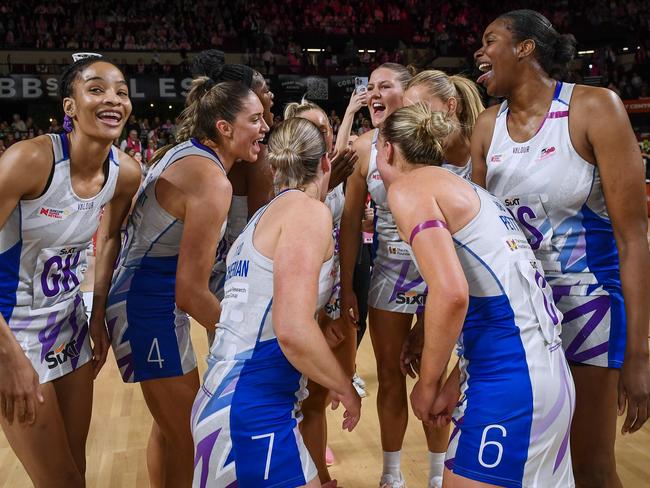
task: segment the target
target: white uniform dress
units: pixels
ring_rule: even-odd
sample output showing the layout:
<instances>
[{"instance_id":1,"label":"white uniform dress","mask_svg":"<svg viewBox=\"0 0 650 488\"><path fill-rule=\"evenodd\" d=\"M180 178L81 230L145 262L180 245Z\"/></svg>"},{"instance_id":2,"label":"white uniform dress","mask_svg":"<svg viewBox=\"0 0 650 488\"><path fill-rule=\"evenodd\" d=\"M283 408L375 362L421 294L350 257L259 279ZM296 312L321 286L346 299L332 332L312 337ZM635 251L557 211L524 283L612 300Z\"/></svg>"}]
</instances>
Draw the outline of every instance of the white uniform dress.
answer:
<instances>
[{"instance_id":1,"label":"white uniform dress","mask_svg":"<svg viewBox=\"0 0 650 488\"><path fill-rule=\"evenodd\" d=\"M210 279L210 289L220 301L223 299L223 288L225 280L226 270L226 258L230 248L236 239L242 232L248 221L248 197L245 195L233 195L227 220L226 231L218 246L216 259Z\"/></svg>"},{"instance_id":2,"label":"white uniform dress","mask_svg":"<svg viewBox=\"0 0 650 488\"><path fill-rule=\"evenodd\" d=\"M611 368L621 368L626 345L626 318L619 271L619 258L613 231L606 207L599 170L578 155L571 141L568 122L573 84L557 82L555 94L549 112L537 133L528 142L516 143L510 137L507 127L508 107L505 101L500 108L487 158L487 189L501 199L518 220L536 255L542 264L557 305L564 315L562 339L567 358L572 362Z\"/></svg>"},{"instance_id":3,"label":"white uniform dress","mask_svg":"<svg viewBox=\"0 0 650 488\"><path fill-rule=\"evenodd\" d=\"M410 246L400 239L394 219L388 207L387 194L381 175L377 167L376 159L377 155L376 144L379 131L376 130L373 137L367 179L367 187L372 199L376 203L375 212L374 231L372 248L373 254L373 265L368 300L368 305L381 310L411 314L423 312L427 292L426 284L420 275L412 259L410 252Z\"/></svg>"},{"instance_id":4,"label":"white uniform dress","mask_svg":"<svg viewBox=\"0 0 650 488\"><path fill-rule=\"evenodd\" d=\"M329 207L332 213L333 221L333 236L335 245L334 258L334 267L336 274L330 298L324 307L325 312L329 318L335 320L339 318L341 313L340 306L340 290L341 286L340 281L340 224L344 208L345 198L343 188L343 183L342 183L328 193L325 200L325 204Z\"/></svg>"},{"instance_id":5,"label":"white uniform dress","mask_svg":"<svg viewBox=\"0 0 650 488\"><path fill-rule=\"evenodd\" d=\"M516 221L500 201L481 188L472 184L480 200L480 210L470 222L452 236L457 254L469 285L469 306L458 343L459 366L461 373L461 397L453 416L454 428L451 435L445 463L448 469L466 478L510 488L566 488L574 486L569 445L570 426L574 408L575 391L569 368L561 347L561 314L554 305L550 287L545 281L541 265L534 255Z\"/></svg>"},{"instance_id":6,"label":"white uniform dress","mask_svg":"<svg viewBox=\"0 0 650 488\"><path fill-rule=\"evenodd\" d=\"M220 170L226 173L215 152L195 139L191 139L171 148L155 166L150 169L140 189L138 198L128 222L124 245L113 278L107 304L107 323L114 353L124 382L132 382L183 375L196 367L196 360L190 337L190 322L187 313L177 308L175 297L176 273L183 226L183 222L172 216L159 205L155 192L156 184L161 174L174 163L188 156L199 156L212 160ZM225 221L221 231L222 238L226 227Z\"/></svg>"},{"instance_id":7,"label":"white uniform dress","mask_svg":"<svg viewBox=\"0 0 650 488\"><path fill-rule=\"evenodd\" d=\"M116 148L111 148L106 164L108 173L103 187L94 197L86 199L76 195L71 183L69 152L67 134L50 134L54 157L54 165L51 180L43 195L33 200L21 200L0 230L0 312L38 374L41 384L59 378L86 364L92 357L88 334L88 326L80 289L86 262L86 251L99 224L102 208L113 196L119 172L119 156Z\"/></svg>"},{"instance_id":8,"label":"white uniform dress","mask_svg":"<svg viewBox=\"0 0 650 488\"><path fill-rule=\"evenodd\" d=\"M222 312L208 360L209 367L193 407L191 424L195 447L194 488L251 488L274 487L290 488L304 485L317 476L317 471L302 440L298 427L301 420L300 403L307 395L307 379L287 360L278 343L273 326L273 261L254 249L253 238L257 224L268 207L286 192L282 192L256 213L229 251ZM323 307L331 293L333 276L333 256L320 267L318 309Z\"/></svg>"}]
</instances>

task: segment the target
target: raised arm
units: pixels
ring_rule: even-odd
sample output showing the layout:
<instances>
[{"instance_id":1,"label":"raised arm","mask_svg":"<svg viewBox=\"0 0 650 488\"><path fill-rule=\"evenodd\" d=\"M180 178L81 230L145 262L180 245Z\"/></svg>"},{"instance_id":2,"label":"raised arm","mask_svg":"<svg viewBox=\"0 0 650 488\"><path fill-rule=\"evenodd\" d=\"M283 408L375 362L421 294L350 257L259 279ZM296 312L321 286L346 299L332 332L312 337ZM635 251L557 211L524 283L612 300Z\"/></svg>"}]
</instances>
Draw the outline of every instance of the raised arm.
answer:
<instances>
[{"instance_id":1,"label":"raised arm","mask_svg":"<svg viewBox=\"0 0 650 488\"><path fill-rule=\"evenodd\" d=\"M579 105L583 111L581 120L587 120L587 138L592 148L601 176L606 205L613 228L620 259L620 274L627 318L627 344L619 387L619 413L623 412L627 403L627 416L621 432L634 432L640 429L647 419L650 407L650 374L648 344L648 325L650 318L650 256L647 239L647 217L645 200L643 164L639 148L624 107L618 96L609 90L601 89L592 89L583 96L584 104Z\"/></svg>"},{"instance_id":2,"label":"raised arm","mask_svg":"<svg viewBox=\"0 0 650 488\"><path fill-rule=\"evenodd\" d=\"M141 173L139 164L126 154L120 153L120 170L113 198L104 208L104 212L97 233L97 253L95 263L95 276L93 292L93 304L89 326L89 330L93 345L93 371L96 378L106 359L109 345L105 322L106 303L115 264L121 245L121 232L122 224L129 212L134 196L138 189L141 179Z\"/></svg>"},{"instance_id":3,"label":"raised arm","mask_svg":"<svg viewBox=\"0 0 650 488\"><path fill-rule=\"evenodd\" d=\"M332 353L315 318L317 305L319 274L322 265L332 251L332 233L331 215L326 206L314 200L303 208L293 210L281 229L273 256L274 277L273 282L274 295L273 302L273 325L280 347L291 364L315 382L333 391L336 399L341 401L347 410L343 427L352 430L358 421L360 413L360 400L351 382Z\"/></svg>"},{"instance_id":4,"label":"raised arm","mask_svg":"<svg viewBox=\"0 0 650 488\"><path fill-rule=\"evenodd\" d=\"M356 90L352 94L344 116L341 122L337 136L335 148L339 152L348 147L348 143L355 116L356 114L362 107L367 106L367 92L361 93L357 93Z\"/></svg>"}]
</instances>

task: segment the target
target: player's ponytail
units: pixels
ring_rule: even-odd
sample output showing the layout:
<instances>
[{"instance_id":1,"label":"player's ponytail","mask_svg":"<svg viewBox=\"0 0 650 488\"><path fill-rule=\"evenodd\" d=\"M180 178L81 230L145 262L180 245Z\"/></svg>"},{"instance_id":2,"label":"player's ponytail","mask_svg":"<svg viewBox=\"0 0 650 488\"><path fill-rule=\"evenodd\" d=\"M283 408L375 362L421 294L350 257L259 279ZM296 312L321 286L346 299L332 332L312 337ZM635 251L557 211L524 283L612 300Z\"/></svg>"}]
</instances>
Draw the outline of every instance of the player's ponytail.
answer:
<instances>
[{"instance_id":1,"label":"player's ponytail","mask_svg":"<svg viewBox=\"0 0 650 488\"><path fill-rule=\"evenodd\" d=\"M302 188L316 178L321 160L327 151L325 139L317 126L307 119L297 117L293 117L286 120L276 127L269 138L268 145L267 160L274 171L274 184L276 191L281 188Z\"/></svg>"},{"instance_id":2,"label":"player's ponytail","mask_svg":"<svg viewBox=\"0 0 650 488\"><path fill-rule=\"evenodd\" d=\"M406 161L411 164L424 164L434 166L440 166L444 160L445 139L458 128L449 117L441 112L434 112L426 105L422 103L400 108L388 117L381 130L381 135L386 141L398 146Z\"/></svg>"}]
</instances>

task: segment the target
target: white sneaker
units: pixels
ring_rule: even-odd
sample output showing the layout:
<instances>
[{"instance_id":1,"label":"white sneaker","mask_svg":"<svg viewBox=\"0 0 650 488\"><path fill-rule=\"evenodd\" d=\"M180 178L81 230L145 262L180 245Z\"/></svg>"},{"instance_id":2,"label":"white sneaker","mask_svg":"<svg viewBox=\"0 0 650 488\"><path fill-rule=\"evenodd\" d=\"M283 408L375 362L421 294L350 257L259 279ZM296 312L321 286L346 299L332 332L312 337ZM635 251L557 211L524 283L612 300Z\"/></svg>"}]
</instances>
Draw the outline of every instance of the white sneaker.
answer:
<instances>
[{"instance_id":1,"label":"white sneaker","mask_svg":"<svg viewBox=\"0 0 650 488\"><path fill-rule=\"evenodd\" d=\"M353 386L358 394L361 398L364 398L368 396L368 392L367 392L365 383L356 373L353 377L352 382Z\"/></svg>"},{"instance_id":2,"label":"white sneaker","mask_svg":"<svg viewBox=\"0 0 650 488\"><path fill-rule=\"evenodd\" d=\"M379 488L406 488L405 479L404 481L401 471L399 477L400 478L396 478L392 475L388 474L384 474L381 478L379 485Z\"/></svg>"},{"instance_id":3,"label":"white sneaker","mask_svg":"<svg viewBox=\"0 0 650 488\"><path fill-rule=\"evenodd\" d=\"M435 476L430 480L429 484L429 488L442 488L443 477L441 476Z\"/></svg>"}]
</instances>

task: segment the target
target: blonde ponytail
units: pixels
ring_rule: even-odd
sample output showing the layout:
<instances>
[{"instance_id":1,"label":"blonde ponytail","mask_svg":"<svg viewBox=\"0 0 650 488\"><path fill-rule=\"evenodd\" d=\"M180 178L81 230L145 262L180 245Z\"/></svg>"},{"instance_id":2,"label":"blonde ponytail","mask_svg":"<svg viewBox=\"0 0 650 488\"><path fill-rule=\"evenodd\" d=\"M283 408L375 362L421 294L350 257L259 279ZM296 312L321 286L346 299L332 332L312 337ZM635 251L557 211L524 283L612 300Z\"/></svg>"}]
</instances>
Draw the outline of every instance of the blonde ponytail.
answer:
<instances>
[{"instance_id":1,"label":"blonde ponytail","mask_svg":"<svg viewBox=\"0 0 650 488\"><path fill-rule=\"evenodd\" d=\"M444 157L445 141L447 137L457 129L455 123L447 116L441 112L433 112L425 103L419 103L414 105L403 107L395 111L385 122L381 131L381 135L386 141L398 146L407 162L413 164L423 164L435 166L442 164Z\"/></svg>"},{"instance_id":2,"label":"blonde ponytail","mask_svg":"<svg viewBox=\"0 0 650 488\"><path fill-rule=\"evenodd\" d=\"M327 151L325 140L318 127L309 120L299 117L291 117L286 120L276 127L269 138L268 145L267 160L274 170L274 184L276 191L280 188L301 188L315 179L318 173L318 167L323 156Z\"/></svg>"}]
</instances>

